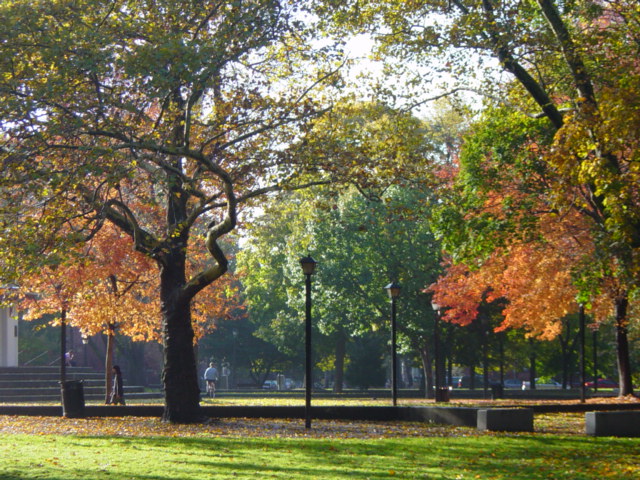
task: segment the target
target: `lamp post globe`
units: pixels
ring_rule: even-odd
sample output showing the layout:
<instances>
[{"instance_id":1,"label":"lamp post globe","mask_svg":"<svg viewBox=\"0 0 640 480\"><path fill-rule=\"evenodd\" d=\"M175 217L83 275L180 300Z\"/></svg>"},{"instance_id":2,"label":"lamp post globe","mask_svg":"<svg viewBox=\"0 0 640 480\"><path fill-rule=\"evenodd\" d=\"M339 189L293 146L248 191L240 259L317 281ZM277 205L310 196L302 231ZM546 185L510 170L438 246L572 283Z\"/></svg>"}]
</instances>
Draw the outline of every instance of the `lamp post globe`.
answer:
<instances>
[{"instance_id":1,"label":"lamp post globe","mask_svg":"<svg viewBox=\"0 0 640 480\"><path fill-rule=\"evenodd\" d=\"M302 269L304 274L306 275L310 275L314 274L317 263L311 256L307 255L299 260Z\"/></svg>"},{"instance_id":2,"label":"lamp post globe","mask_svg":"<svg viewBox=\"0 0 640 480\"><path fill-rule=\"evenodd\" d=\"M390 299L397 298L399 297L401 289L400 285L394 282L388 284L385 288L387 291L388 295Z\"/></svg>"}]
</instances>

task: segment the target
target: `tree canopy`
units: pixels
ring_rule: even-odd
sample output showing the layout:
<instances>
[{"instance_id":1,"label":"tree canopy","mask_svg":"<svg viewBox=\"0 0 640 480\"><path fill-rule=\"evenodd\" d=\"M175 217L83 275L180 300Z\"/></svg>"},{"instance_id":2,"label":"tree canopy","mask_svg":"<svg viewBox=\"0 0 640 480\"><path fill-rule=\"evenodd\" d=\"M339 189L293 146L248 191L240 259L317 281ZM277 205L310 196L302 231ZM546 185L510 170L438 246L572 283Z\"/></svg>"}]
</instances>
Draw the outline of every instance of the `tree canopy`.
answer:
<instances>
[{"instance_id":1,"label":"tree canopy","mask_svg":"<svg viewBox=\"0 0 640 480\"><path fill-rule=\"evenodd\" d=\"M528 161L531 176L542 166L542 188L536 198L536 210L531 211L530 196L513 196L508 184L510 174L523 165L514 151L508 155L508 169L485 168L487 163L502 161L492 143L478 143L486 153L482 162L462 167L463 182L479 178L485 187L474 214L462 213L456 225L471 235L467 239L460 235L452 253L457 256L473 252L482 259L507 242L525 241L521 236L533 230L515 231L523 223L505 212L521 206L521 219L533 218L540 210L556 214L559 221L576 217L579 227L589 232L592 255L588 261L578 255L571 267L573 284L579 291L577 300L585 304L606 289L613 308L618 335L620 383L623 394L632 392L626 335L629 321L628 302L638 293L640 230L637 154L637 103L639 99L637 62L639 13L637 2L628 0L558 2L554 0L517 1L511 0L426 0L414 2L339 1L315 2L320 13L331 17L334 26L369 33L377 40L380 54L389 55L391 66L408 79L408 103L415 103L416 85L434 85L438 77L449 93L471 90L491 102L544 121L547 134L537 136L538 126L528 133L533 137L526 141L539 161ZM521 135L517 121L507 130L514 139ZM506 182L489 194L495 178ZM480 167L482 174L474 176L471 169ZM408 68L420 73L407 76ZM483 212L480 203L489 207Z\"/></svg>"},{"instance_id":2,"label":"tree canopy","mask_svg":"<svg viewBox=\"0 0 640 480\"><path fill-rule=\"evenodd\" d=\"M432 283L435 244L429 227L413 232L424 241L416 247L406 222L418 228L437 204L438 236L453 262L433 291L449 308L444 317L465 325L473 319L481 302L507 300L502 328L518 326L551 338L561 330L561 317L584 304L600 317L611 316L616 326L621 393L632 393L627 335L640 289L640 171L638 160L640 77L637 59L640 40L640 9L635 0L531 0L421 0L412 2L357 0L140 1L62 0L28 2L21 0L0 5L0 189L0 282L23 282L39 271L52 272L53 278L66 271L81 279L87 272L87 246L115 235L113 252L105 251L104 267L120 258L147 279L153 264L157 305L164 348L165 420L193 422L199 418L199 394L193 345L199 324L195 317L219 306L230 283L220 280L230 265L222 240L271 193L336 182L344 186L314 200L299 195L264 208L262 239L252 248L272 254L281 264L249 286L249 295L266 291L265 284L287 278L299 254L283 257L290 246L319 251L318 241L333 247L336 259L360 258L359 268L375 271L376 242L359 237L375 225L377 233L427 257L420 276L388 264L387 274ZM345 61L326 33L343 43L347 32L370 34L377 43L376 55L385 61L387 78L369 91L378 97L364 101L353 91L350 99L330 105L333 93L346 91L338 72ZM428 99L472 92L484 100L483 112L473 119L463 143L455 120L429 126L408 112ZM322 294L341 308L327 311L319 326L327 333L336 332L339 310L350 314L347 330L354 334L374 303L346 301L339 282ZM262 314L291 317L298 306L289 292L272 297ZM93 286L70 283L75 298L97 298L98 292L76 294ZM216 307L194 308L195 298L215 298ZM527 304L539 305L537 319L526 318ZM327 258L326 265L336 280L344 273ZM429 188L446 185L437 201ZM136 296L154 296L152 286ZM291 238L273 227L282 224ZM203 295L214 284L220 291ZM124 244L132 253L119 253ZM351 275L374 275L361 270Z\"/></svg>"},{"instance_id":3,"label":"tree canopy","mask_svg":"<svg viewBox=\"0 0 640 480\"><path fill-rule=\"evenodd\" d=\"M0 30L1 65L0 110L2 181L2 236L0 248L13 254L3 256L2 277L5 282L27 268L60 261L71 244L85 241L108 222L130 236L135 249L153 260L159 269L159 294L165 352L165 420L188 421L198 419L199 390L192 344L191 299L225 273L229 263L218 241L236 227L240 205L263 193L291 185L297 188L303 166L289 155L286 147L304 132L304 125L320 111L308 93L334 74L335 59L307 47L303 25L296 17L296 8L284 1L215 2L193 1L114 2L97 0L3 3ZM187 272L187 256L194 243L211 258L198 269Z\"/></svg>"}]
</instances>

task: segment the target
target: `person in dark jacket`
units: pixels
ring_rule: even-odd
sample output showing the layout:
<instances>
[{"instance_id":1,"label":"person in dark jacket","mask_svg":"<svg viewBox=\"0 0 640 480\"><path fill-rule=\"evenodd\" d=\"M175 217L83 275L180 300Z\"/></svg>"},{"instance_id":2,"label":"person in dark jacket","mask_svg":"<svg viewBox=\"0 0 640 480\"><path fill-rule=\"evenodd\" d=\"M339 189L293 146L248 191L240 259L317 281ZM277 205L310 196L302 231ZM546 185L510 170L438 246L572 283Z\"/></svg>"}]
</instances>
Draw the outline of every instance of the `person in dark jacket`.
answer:
<instances>
[{"instance_id":1,"label":"person in dark jacket","mask_svg":"<svg viewBox=\"0 0 640 480\"><path fill-rule=\"evenodd\" d=\"M110 399L109 404L116 404L125 405L124 394L123 381L121 371L119 366L115 365L112 370L113 374L113 379Z\"/></svg>"}]
</instances>

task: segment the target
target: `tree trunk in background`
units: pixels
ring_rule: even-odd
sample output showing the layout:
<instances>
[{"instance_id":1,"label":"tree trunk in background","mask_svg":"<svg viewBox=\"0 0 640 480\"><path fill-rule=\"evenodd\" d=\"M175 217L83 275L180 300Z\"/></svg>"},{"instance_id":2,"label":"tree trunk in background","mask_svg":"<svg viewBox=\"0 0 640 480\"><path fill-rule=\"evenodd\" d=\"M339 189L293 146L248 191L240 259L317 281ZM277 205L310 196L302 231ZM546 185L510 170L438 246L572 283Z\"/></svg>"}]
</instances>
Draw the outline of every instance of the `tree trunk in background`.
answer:
<instances>
[{"instance_id":1,"label":"tree trunk in background","mask_svg":"<svg viewBox=\"0 0 640 480\"><path fill-rule=\"evenodd\" d=\"M626 291L624 294L615 299L616 333L617 355L617 362L619 378L619 396L633 395L633 388L631 374L631 368L629 355L628 332L627 328L628 322L627 318L628 304L628 297Z\"/></svg>"},{"instance_id":2,"label":"tree trunk in background","mask_svg":"<svg viewBox=\"0 0 640 480\"><path fill-rule=\"evenodd\" d=\"M333 390L336 393L342 393L343 389L344 369L344 362L346 354L346 339L345 335L341 331L338 335L336 343L335 358L335 374Z\"/></svg>"},{"instance_id":3,"label":"tree trunk in background","mask_svg":"<svg viewBox=\"0 0 640 480\"><path fill-rule=\"evenodd\" d=\"M530 388L532 390L536 390L535 379L537 375L536 368L536 354L533 339L529 339L530 347L530 376L529 374Z\"/></svg>"},{"instance_id":4,"label":"tree trunk in background","mask_svg":"<svg viewBox=\"0 0 640 480\"><path fill-rule=\"evenodd\" d=\"M424 347L419 348L423 369L424 376L425 380L425 397L430 399L434 398L434 380L432 370L432 361L427 346L422 346Z\"/></svg>"},{"instance_id":5,"label":"tree trunk in background","mask_svg":"<svg viewBox=\"0 0 640 480\"><path fill-rule=\"evenodd\" d=\"M504 385L504 367L505 363L504 344L504 332L500 332L498 336L499 346L499 381L500 385Z\"/></svg>"},{"instance_id":6,"label":"tree trunk in background","mask_svg":"<svg viewBox=\"0 0 640 480\"><path fill-rule=\"evenodd\" d=\"M594 330L592 335L592 339L593 371L594 391L597 392L598 390L597 377L598 379L598 356L597 358L598 352L598 331Z\"/></svg>"},{"instance_id":7,"label":"tree trunk in background","mask_svg":"<svg viewBox=\"0 0 640 480\"><path fill-rule=\"evenodd\" d=\"M115 324L111 322L108 326L107 340L105 362L105 404L109 403L111 397L112 385L112 373L115 343Z\"/></svg>"},{"instance_id":8,"label":"tree trunk in background","mask_svg":"<svg viewBox=\"0 0 640 480\"><path fill-rule=\"evenodd\" d=\"M67 314L66 309L63 308L61 312L60 349L60 384L63 389L66 381L66 330L67 326L66 321L66 316Z\"/></svg>"}]
</instances>

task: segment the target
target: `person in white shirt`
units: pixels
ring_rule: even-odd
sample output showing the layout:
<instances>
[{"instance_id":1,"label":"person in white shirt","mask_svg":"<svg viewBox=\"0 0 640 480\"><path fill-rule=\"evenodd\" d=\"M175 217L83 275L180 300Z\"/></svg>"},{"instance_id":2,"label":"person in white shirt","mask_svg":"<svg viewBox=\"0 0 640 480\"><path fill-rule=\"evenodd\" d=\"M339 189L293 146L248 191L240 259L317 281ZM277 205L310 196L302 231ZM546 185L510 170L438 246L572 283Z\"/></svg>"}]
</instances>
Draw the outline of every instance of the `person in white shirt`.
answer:
<instances>
[{"instance_id":1,"label":"person in white shirt","mask_svg":"<svg viewBox=\"0 0 640 480\"><path fill-rule=\"evenodd\" d=\"M218 372L213 362L209 363L209 368L205 369L204 378L206 382L206 386L209 397L214 398L216 389L216 382L218 379Z\"/></svg>"}]
</instances>

